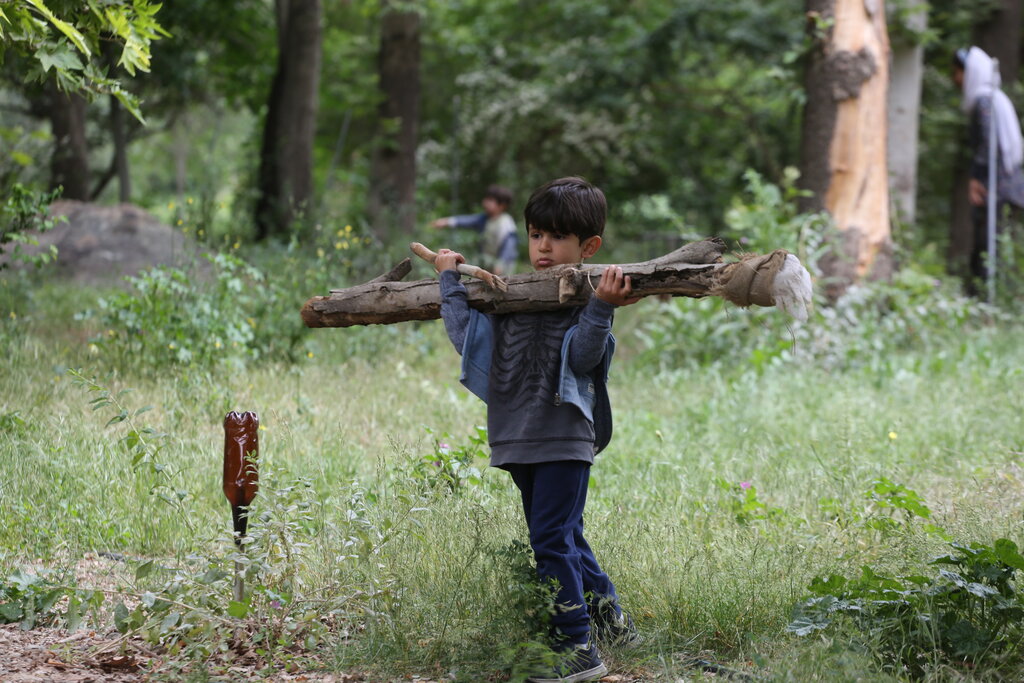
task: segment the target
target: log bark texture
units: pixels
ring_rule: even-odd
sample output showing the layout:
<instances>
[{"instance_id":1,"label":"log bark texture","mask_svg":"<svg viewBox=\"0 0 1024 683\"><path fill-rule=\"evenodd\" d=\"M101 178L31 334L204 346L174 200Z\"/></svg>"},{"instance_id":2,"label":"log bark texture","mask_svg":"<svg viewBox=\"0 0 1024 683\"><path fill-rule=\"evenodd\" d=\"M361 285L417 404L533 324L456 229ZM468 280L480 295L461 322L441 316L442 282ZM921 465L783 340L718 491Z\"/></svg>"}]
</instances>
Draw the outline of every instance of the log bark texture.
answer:
<instances>
[{"instance_id":1,"label":"log bark texture","mask_svg":"<svg viewBox=\"0 0 1024 683\"><path fill-rule=\"evenodd\" d=\"M439 319L441 302L439 286L435 279L403 282L376 279L365 284L332 292L327 296L316 296L307 301L300 313L307 327L346 327L356 325L385 324L415 320ZM540 272L512 276L506 279L508 292L497 291L478 281L465 282L470 306L485 313L505 313L552 310L586 304L598 283L605 265L586 265L577 267L564 266ZM719 238L711 238L686 245L669 254L646 262L622 265L624 273L630 276L634 293L639 296L664 294L697 298L708 296L720 283L720 276L725 269L738 264L720 264L725 245Z\"/></svg>"}]
</instances>

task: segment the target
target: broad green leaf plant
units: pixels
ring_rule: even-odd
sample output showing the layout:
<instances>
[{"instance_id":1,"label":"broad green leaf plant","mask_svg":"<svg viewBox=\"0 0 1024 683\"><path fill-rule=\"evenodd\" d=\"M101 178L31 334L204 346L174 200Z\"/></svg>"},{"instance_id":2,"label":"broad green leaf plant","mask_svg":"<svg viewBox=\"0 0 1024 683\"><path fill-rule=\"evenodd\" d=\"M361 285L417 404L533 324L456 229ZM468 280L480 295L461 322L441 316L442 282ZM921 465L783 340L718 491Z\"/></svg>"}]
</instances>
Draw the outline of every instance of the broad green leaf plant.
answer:
<instances>
[{"instance_id":1,"label":"broad green leaf plant","mask_svg":"<svg viewBox=\"0 0 1024 683\"><path fill-rule=\"evenodd\" d=\"M139 71L149 71L151 42L169 35L155 18L162 5L145 0L113 0L78 2L66 0L14 0L0 3L0 60L6 61L13 55L28 59L29 66L26 76L29 80L41 82L52 76L61 90L81 93L92 97L102 94L114 95L138 120L143 121L137 98L123 88L116 74L108 74L96 58L106 44L113 42L121 48L116 67L133 76Z\"/></svg>"}]
</instances>

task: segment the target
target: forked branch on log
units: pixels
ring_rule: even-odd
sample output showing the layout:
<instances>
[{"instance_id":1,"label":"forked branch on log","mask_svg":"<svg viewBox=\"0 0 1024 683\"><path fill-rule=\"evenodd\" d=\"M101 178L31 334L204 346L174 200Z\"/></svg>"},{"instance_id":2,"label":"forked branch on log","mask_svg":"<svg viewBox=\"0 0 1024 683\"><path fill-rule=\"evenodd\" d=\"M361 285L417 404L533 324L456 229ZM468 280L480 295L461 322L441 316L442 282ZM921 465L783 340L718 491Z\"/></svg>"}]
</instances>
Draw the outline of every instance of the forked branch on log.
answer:
<instances>
[{"instance_id":1,"label":"forked branch on log","mask_svg":"<svg viewBox=\"0 0 1024 683\"><path fill-rule=\"evenodd\" d=\"M739 305L779 305L799 319L805 319L811 297L810 278L796 257L781 250L768 255L749 257L734 263L720 262L726 244L718 238L708 238L682 247L662 257L639 263L621 265L624 273L630 276L634 294L643 297L663 294L696 298L722 296ZM435 279L406 282L378 279L365 284L329 292L329 296L315 296L307 301L300 312L307 327L343 327L440 318L440 289ZM550 310L586 304L598 283L605 265L564 266L505 278L507 292L493 289L481 281L466 282L469 306L486 313L507 313Z\"/></svg>"}]
</instances>

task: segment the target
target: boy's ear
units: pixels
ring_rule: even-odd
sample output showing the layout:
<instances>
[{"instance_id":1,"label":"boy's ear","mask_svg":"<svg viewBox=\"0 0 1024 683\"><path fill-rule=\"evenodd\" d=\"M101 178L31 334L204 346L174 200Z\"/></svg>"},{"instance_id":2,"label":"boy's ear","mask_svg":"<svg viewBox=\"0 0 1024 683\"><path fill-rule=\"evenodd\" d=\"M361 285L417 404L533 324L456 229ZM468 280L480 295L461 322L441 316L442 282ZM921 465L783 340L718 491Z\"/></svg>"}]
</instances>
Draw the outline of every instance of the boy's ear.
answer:
<instances>
[{"instance_id":1,"label":"boy's ear","mask_svg":"<svg viewBox=\"0 0 1024 683\"><path fill-rule=\"evenodd\" d=\"M581 245L582 251L582 259L588 259L597 253L602 243L602 239L599 235L594 235L583 241Z\"/></svg>"}]
</instances>

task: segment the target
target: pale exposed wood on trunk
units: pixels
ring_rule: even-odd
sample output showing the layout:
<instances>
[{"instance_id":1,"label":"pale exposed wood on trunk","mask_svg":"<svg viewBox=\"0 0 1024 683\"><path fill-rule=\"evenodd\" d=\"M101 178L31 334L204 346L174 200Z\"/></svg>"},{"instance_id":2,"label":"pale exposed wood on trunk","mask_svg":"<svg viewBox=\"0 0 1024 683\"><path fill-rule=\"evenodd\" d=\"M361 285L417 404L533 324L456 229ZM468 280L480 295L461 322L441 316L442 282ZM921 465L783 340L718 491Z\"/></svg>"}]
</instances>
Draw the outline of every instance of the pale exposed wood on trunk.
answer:
<instances>
[{"instance_id":1,"label":"pale exposed wood on trunk","mask_svg":"<svg viewBox=\"0 0 1024 683\"><path fill-rule=\"evenodd\" d=\"M375 281L343 290L333 290L329 296L316 296L307 301L302 310L302 318L308 327L346 327L356 325L385 324L414 320L427 320L440 318L440 289L435 278L410 282ZM551 310L585 304L591 296L605 267L601 265L586 265L581 267L565 266L540 272L512 276L506 279L508 292L491 289L483 282L466 282L470 306L485 313L506 313ZM622 265L624 273L630 276L634 293L643 297L661 294L699 298L707 296L719 283L719 274L724 267L719 261L726 245L717 237L686 245L669 254L646 262Z\"/></svg>"},{"instance_id":2,"label":"pale exposed wood on trunk","mask_svg":"<svg viewBox=\"0 0 1024 683\"><path fill-rule=\"evenodd\" d=\"M842 238L821 261L821 268L830 281L826 288L833 299L841 295L848 285L865 276L885 279L892 273L887 162L886 100L889 72L889 51L884 0L806 0L811 34L815 44L809 59L805 83L807 93L802 134L801 161L802 185L816 194L804 202L804 208L828 210Z\"/></svg>"}]
</instances>

